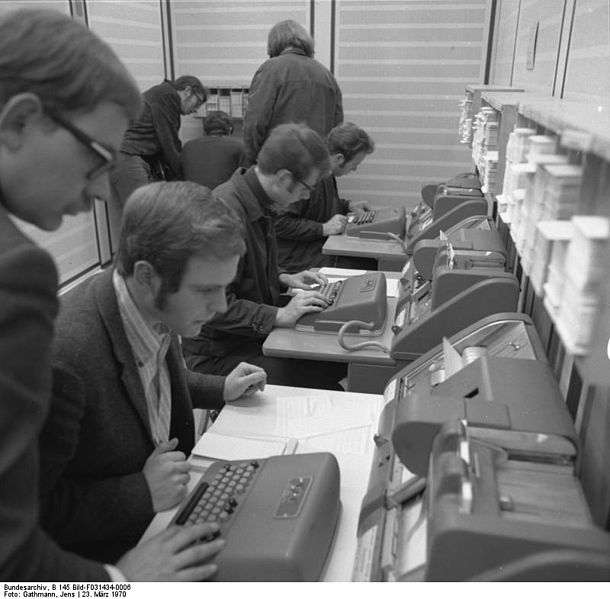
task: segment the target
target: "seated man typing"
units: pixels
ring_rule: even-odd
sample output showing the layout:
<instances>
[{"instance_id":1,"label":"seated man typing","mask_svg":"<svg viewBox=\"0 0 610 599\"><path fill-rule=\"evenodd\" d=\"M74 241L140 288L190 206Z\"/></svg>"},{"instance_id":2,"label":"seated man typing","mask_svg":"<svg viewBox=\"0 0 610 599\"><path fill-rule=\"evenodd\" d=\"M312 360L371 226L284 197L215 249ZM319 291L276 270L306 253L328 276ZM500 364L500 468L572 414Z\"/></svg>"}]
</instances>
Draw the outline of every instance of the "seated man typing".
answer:
<instances>
[{"instance_id":1,"label":"seated man typing","mask_svg":"<svg viewBox=\"0 0 610 599\"><path fill-rule=\"evenodd\" d=\"M125 207L116 267L89 279L63 297L53 357L53 397L50 413L40 440L42 525L61 546L88 557L112 562L137 542L155 513L178 504L186 495L190 465L185 460L194 445L193 407L214 408L265 386L265 371L242 362L226 377L206 376L186 371L177 335L192 335L213 315L226 310L225 287L233 279L240 256L244 252L243 231L235 214L203 187L190 182L152 183L133 192Z\"/></svg>"},{"instance_id":2,"label":"seated man typing","mask_svg":"<svg viewBox=\"0 0 610 599\"><path fill-rule=\"evenodd\" d=\"M293 328L300 317L309 312L320 311L329 304L323 294L310 289L312 284L327 282L326 278L312 271L290 274L279 268L277 260L277 244L274 228L275 210L308 197L310 192L329 168L328 152L323 141L316 132L304 125L284 124L274 128L259 152L257 164L247 169L238 169L229 180L214 190L214 195L222 199L238 213L246 231L246 253L239 262L237 276L227 291L228 308L225 314L218 315L204 325L198 337L183 341L188 367L203 373L227 373L242 359L265 368L270 383L305 387L341 389L338 382L345 376L346 368L341 364L263 356L262 344L274 327ZM281 291L289 287L304 289L283 306Z\"/></svg>"},{"instance_id":3,"label":"seated man typing","mask_svg":"<svg viewBox=\"0 0 610 599\"><path fill-rule=\"evenodd\" d=\"M308 268L327 266L337 266L345 268L360 268L376 270L377 266L376 260L364 258L351 258L322 255L322 248L329 235L339 235L343 233L347 224L347 213L370 208L368 202L352 202L339 197L336 178L341 177L355 171L365 158L374 151L374 142L363 129L350 122L345 122L331 129L326 142L330 157L331 173L320 182L308 198L295 202L279 211L276 221L276 234L278 241L280 267L292 273Z\"/></svg>"}]
</instances>

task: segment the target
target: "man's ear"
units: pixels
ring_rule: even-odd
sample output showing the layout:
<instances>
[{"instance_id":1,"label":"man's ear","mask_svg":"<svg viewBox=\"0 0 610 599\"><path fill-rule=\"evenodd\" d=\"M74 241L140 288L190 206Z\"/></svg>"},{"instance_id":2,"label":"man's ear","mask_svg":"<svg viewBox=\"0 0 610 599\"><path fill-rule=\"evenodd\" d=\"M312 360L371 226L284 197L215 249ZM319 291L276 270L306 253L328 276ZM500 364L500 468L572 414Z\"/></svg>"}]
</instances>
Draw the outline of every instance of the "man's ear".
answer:
<instances>
[{"instance_id":1,"label":"man's ear","mask_svg":"<svg viewBox=\"0 0 610 599\"><path fill-rule=\"evenodd\" d=\"M161 285L161 281L154 268L148 261L141 260L134 263L133 276L134 283L141 293L152 293L152 296L155 297Z\"/></svg>"},{"instance_id":2,"label":"man's ear","mask_svg":"<svg viewBox=\"0 0 610 599\"><path fill-rule=\"evenodd\" d=\"M9 99L0 111L0 143L13 150L20 148L24 141L31 125L37 122L41 123L44 116L44 112L42 104L38 96L31 93L24 93L15 95Z\"/></svg>"},{"instance_id":3,"label":"man's ear","mask_svg":"<svg viewBox=\"0 0 610 599\"><path fill-rule=\"evenodd\" d=\"M294 177L291 172L287 169L281 169L275 173L275 177L276 183L279 187L286 188L290 189L294 182Z\"/></svg>"}]
</instances>

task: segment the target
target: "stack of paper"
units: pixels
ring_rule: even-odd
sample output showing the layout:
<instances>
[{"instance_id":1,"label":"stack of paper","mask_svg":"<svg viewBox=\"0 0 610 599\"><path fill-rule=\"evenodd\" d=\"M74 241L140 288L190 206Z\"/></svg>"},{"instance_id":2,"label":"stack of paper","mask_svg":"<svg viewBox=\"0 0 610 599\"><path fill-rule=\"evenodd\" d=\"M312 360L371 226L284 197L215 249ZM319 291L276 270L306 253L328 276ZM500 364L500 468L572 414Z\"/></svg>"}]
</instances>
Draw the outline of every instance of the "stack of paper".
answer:
<instances>
[{"instance_id":1,"label":"stack of paper","mask_svg":"<svg viewBox=\"0 0 610 599\"><path fill-rule=\"evenodd\" d=\"M562 242L564 249L564 256L567 245L573 234L573 226L571 222L566 220L558 221L544 221L537 223L537 231L532 256L532 264L530 274L530 279L536 293L540 297L544 297L544 287L549 275L549 267L554 246Z\"/></svg>"},{"instance_id":2,"label":"stack of paper","mask_svg":"<svg viewBox=\"0 0 610 599\"><path fill-rule=\"evenodd\" d=\"M586 354L593 334L601 300L601 287L606 271L605 257L610 231L610 220L604 217L592 216L574 216L572 220L574 235L569 244L566 256L564 286L556 322L558 331L568 350L574 354Z\"/></svg>"},{"instance_id":3,"label":"stack of paper","mask_svg":"<svg viewBox=\"0 0 610 599\"><path fill-rule=\"evenodd\" d=\"M543 155L552 154L556 154L557 144L557 137L548 135L533 135L528 138L529 144L528 161L534 163Z\"/></svg>"},{"instance_id":4,"label":"stack of paper","mask_svg":"<svg viewBox=\"0 0 610 599\"><path fill-rule=\"evenodd\" d=\"M529 152L529 138L536 133L535 129L527 128L515 128L509 135L509 137L506 148L506 159L513 164L521 163L527 161L527 156Z\"/></svg>"}]
</instances>

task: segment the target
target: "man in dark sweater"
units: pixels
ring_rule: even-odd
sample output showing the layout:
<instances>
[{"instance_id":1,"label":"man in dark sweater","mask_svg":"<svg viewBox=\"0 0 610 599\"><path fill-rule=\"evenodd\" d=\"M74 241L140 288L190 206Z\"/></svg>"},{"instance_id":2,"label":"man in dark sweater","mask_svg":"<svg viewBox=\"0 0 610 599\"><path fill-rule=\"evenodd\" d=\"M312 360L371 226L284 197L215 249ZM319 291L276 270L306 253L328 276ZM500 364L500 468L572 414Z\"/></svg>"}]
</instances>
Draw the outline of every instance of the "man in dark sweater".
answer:
<instances>
[{"instance_id":1,"label":"man in dark sweater","mask_svg":"<svg viewBox=\"0 0 610 599\"><path fill-rule=\"evenodd\" d=\"M163 179L173 180L182 178L181 159L182 146L179 137L182 115L193 114L206 101L207 91L198 78L190 76L182 76L174 81L166 80L143 93L143 109L138 119L130 123L123 139L116 165L111 174L111 181L114 194L122 206L135 189L150 182Z\"/></svg>"},{"instance_id":2,"label":"man in dark sweater","mask_svg":"<svg viewBox=\"0 0 610 599\"><path fill-rule=\"evenodd\" d=\"M361 268L376 270L376 261L364 258L347 258L322 255L322 248L328 236L342 234L347 226L347 213L370 209L368 202L354 202L339 197L336 178L355 172L366 156L374 152L374 142L364 130L353 123L345 122L332 129L327 138L327 145L330 156L331 174L320 182L310 197L291 204L280 211L276 220L276 232L278 243L280 266L288 272L296 272L308 268L327 266Z\"/></svg>"},{"instance_id":3,"label":"man in dark sweater","mask_svg":"<svg viewBox=\"0 0 610 599\"><path fill-rule=\"evenodd\" d=\"M328 152L322 138L306 125L284 124L273 130L259 153L256 166L238 169L229 181L215 189L214 193L236 211L241 218L246 232L246 252L239 263L235 280L227 288L227 311L204 324L198 337L183 340L186 362L191 369L204 373L227 374L241 361L265 368L268 383L340 390L339 380L346 376L345 364L268 357L263 355L262 344L274 327L292 328L300 317L307 312L319 311L328 304L323 295L311 289L311 285L326 282L326 278L312 271L289 274L278 267L277 246L274 228L274 210L308 197L320 178L327 175L329 166ZM281 293L288 288L299 290L284 306Z\"/></svg>"},{"instance_id":4,"label":"man in dark sweater","mask_svg":"<svg viewBox=\"0 0 610 599\"><path fill-rule=\"evenodd\" d=\"M182 154L182 165L185 179L205 186L212 190L229 179L237 168L245 165L245 148L242 140L231 136L233 126L231 117L225 111L211 111L206 117L203 124L204 136L187 142L184 146Z\"/></svg>"}]
</instances>

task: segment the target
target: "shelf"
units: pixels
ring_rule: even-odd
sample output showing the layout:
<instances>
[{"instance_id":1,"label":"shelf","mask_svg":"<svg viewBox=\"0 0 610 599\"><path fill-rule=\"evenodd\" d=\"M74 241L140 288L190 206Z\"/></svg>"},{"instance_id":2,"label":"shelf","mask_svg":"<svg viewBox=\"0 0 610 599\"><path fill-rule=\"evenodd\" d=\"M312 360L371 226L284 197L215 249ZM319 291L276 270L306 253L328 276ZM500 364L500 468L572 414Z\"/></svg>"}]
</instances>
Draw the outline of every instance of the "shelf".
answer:
<instances>
[{"instance_id":1,"label":"shelf","mask_svg":"<svg viewBox=\"0 0 610 599\"><path fill-rule=\"evenodd\" d=\"M528 102L526 101L519 105L519 111L524 117L537 122L542 126L553 131L559 135L563 146L570 149L594 154L610 162L610 104L604 105L561 100L556 99L551 101Z\"/></svg>"}]
</instances>

